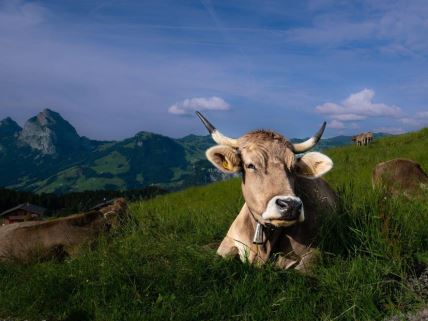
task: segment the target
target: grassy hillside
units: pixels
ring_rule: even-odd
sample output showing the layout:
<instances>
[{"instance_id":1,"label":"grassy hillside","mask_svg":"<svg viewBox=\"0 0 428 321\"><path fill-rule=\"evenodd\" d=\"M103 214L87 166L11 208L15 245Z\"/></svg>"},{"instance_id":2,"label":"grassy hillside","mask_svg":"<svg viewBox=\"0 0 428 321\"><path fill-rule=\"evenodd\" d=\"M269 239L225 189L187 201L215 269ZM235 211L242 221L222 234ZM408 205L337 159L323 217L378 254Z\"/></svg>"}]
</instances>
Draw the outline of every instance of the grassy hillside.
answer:
<instances>
[{"instance_id":1,"label":"grassy hillside","mask_svg":"<svg viewBox=\"0 0 428 321\"><path fill-rule=\"evenodd\" d=\"M371 177L374 166L380 162L397 158L407 158L415 161L421 164L428 174L428 128L416 132L395 136L385 137L375 141L371 145L360 147L353 145L335 149L328 149L327 154L335 161L335 168L327 175L326 179L332 184L336 186L352 183L363 188L367 188L371 187Z\"/></svg>"},{"instance_id":2,"label":"grassy hillside","mask_svg":"<svg viewBox=\"0 0 428 321\"><path fill-rule=\"evenodd\" d=\"M367 147L350 146L325 151L335 161L335 168L326 177L339 193L340 201L337 216L324 222L319 239L324 256L312 277L307 277L293 271L279 271L268 265L260 269L235 261L227 261L215 256L215 250L207 245L221 240L243 203L238 179L199 188L194 188L130 205L134 220L128 224L113 238L101 239L95 251L85 250L79 258L67 259L65 263L47 262L24 266L0 263L0 317L16 316L29 319L68 320L320 320L379 320L402 311L414 310L426 304L426 297L409 286L407 280L416 274L416 267L428 263L428 203L423 199L410 202L404 199L385 199L381 193L372 191L370 177L373 166L378 162L396 157L407 157L419 162L428 171L428 130L382 139Z\"/></svg>"}]
</instances>

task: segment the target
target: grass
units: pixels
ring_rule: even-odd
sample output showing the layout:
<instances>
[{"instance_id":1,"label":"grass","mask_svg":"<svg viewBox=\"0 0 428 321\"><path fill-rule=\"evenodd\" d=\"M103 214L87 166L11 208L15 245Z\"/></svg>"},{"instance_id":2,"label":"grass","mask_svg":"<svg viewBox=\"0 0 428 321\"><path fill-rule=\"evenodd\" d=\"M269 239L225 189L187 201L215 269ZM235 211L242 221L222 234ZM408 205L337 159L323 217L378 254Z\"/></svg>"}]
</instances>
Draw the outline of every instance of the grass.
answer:
<instances>
[{"instance_id":1,"label":"grass","mask_svg":"<svg viewBox=\"0 0 428 321\"><path fill-rule=\"evenodd\" d=\"M381 191L372 191L370 178L373 167L377 162L400 156L416 160L428 170L428 129L421 132L383 139L367 147L359 148L352 146L325 151L335 161L335 169L326 177L341 197L336 217L324 221L319 239L324 256L312 277L306 277L294 271L279 271L268 265L260 269L235 261L223 260L215 255L215 249L204 246L221 240L243 203L238 179L170 194L146 201L131 204L131 211L134 218L112 237L100 239L96 251L85 250L79 257L61 263L50 261L23 266L8 264L0 264L0 317L13 317L32 320L258 320L379 320L402 311L414 310L427 303L407 286L406 279L415 273L414 266L428 257L428 205L425 200L385 199Z\"/></svg>"},{"instance_id":2,"label":"grass","mask_svg":"<svg viewBox=\"0 0 428 321\"><path fill-rule=\"evenodd\" d=\"M405 158L413 160L419 163L428 173L428 127L417 132L404 134L403 135L386 137L379 140L368 146L358 147L354 145L334 149L330 149L326 152L333 160L335 164L335 168L325 178L335 187L352 183L357 186L364 188L371 188L371 177L373 168L377 163L397 158Z\"/></svg>"},{"instance_id":3,"label":"grass","mask_svg":"<svg viewBox=\"0 0 428 321\"><path fill-rule=\"evenodd\" d=\"M128 162L126 158L118 152L116 150L110 154L94 161L95 165L92 167L96 172L101 174L106 173L110 173L114 175L125 173L129 171L130 167Z\"/></svg>"}]
</instances>

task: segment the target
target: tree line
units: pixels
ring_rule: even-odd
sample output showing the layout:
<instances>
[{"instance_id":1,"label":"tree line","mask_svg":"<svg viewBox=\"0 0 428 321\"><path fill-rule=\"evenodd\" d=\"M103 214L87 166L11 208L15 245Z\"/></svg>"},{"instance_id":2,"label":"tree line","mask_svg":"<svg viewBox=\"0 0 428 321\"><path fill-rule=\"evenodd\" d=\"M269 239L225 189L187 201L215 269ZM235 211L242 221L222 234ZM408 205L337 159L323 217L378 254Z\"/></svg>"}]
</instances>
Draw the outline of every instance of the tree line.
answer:
<instances>
[{"instance_id":1,"label":"tree line","mask_svg":"<svg viewBox=\"0 0 428 321\"><path fill-rule=\"evenodd\" d=\"M13 190L4 188L0 188L0 213L23 203L29 203L43 207L47 209L46 215L51 216L61 216L87 210L104 201L119 197L124 197L129 201L133 201L151 198L157 195L164 194L168 192L160 187L150 186L142 189L128 190L124 191L106 190L100 190L80 192L74 192L63 194L46 193L38 194L27 192Z\"/></svg>"}]
</instances>

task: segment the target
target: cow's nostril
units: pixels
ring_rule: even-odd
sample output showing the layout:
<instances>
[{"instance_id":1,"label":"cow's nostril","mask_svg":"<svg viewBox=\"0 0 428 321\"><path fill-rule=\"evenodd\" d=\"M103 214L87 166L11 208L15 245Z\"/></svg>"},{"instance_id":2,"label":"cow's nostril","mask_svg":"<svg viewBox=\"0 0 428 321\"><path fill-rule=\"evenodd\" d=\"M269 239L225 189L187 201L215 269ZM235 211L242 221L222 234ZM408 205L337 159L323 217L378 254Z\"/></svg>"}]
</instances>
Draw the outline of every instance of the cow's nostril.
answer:
<instances>
[{"instance_id":1,"label":"cow's nostril","mask_svg":"<svg viewBox=\"0 0 428 321\"><path fill-rule=\"evenodd\" d=\"M278 199L276 200L276 204L281 210L285 211L289 209L290 205L288 200Z\"/></svg>"},{"instance_id":2,"label":"cow's nostril","mask_svg":"<svg viewBox=\"0 0 428 321\"><path fill-rule=\"evenodd\" d=\"M294 220L298 218L302 210L303 206L303 204L301 200L296 198L286 198L282 199L277 199L275 202L282 217L282 219L287 220Z\"/></svg>"}]
</instances>

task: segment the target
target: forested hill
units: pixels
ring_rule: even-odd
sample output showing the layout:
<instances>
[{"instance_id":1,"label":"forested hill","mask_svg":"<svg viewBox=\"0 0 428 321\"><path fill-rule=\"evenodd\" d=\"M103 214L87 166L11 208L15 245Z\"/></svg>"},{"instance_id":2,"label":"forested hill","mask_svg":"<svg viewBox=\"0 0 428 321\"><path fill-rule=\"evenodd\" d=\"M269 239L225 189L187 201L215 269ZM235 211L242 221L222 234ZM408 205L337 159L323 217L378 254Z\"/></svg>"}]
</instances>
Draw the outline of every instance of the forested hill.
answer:
<instances>
[{"instance_id":1,"label":"forested hill","mask_svg":"<svg viewBox=\"0 0 428 321\"><path fill-rule=\"evenodd\" d=\"M74 192L60 195L51 193L34 194L36 193L18 191L2 188L0 188L0 213L12 208L20 204L29 203L46 208L45 216L62 216L89 210L96 205L119 197L123 197L128 201L136 201L151 198L166 193L166 191L155 186L151 186L142 189L121 191L107 190L100 190L80 192Z\"/></svg>"}]
</instances>

